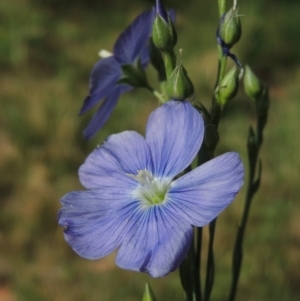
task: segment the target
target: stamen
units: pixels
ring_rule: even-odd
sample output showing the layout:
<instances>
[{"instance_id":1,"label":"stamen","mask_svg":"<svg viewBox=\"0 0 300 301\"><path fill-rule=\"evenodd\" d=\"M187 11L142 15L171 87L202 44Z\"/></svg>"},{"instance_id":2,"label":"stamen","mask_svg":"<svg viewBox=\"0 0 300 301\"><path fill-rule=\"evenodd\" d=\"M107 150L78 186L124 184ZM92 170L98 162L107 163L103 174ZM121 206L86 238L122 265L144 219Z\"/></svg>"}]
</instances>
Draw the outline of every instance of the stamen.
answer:
<instances>
[{"instance_id":1,"label":"stamen","mask_svg":"<svg viewBox=\"0 0 300 301\"><path fill-rule=\"evenodd\" d=\"M144 169L145 170L138 170L137 175L127 174L127 176L137 181L140 185L135 192L135 196L145 204L149 205L153 205L162 203L165 199L166 193L167 193L170 182L165 180L159 179L154 177L148 170Z\"/></svg>"}]
</instances>

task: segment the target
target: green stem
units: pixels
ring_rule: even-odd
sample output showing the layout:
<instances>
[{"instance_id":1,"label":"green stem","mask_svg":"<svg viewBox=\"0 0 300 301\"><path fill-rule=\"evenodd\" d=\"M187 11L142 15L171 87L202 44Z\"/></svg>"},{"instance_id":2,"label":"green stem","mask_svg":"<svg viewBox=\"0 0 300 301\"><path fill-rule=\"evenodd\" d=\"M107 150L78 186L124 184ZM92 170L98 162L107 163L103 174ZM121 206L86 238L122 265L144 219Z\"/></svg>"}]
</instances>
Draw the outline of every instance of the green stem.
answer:
<instances>
[{"instance_id":1,"label":"green stem","mask_svg":"<svg viewBox=\"0 0 300 301\"><path fill-rule=\"evenodd\" d=\"M195 252L194 239L188 253L187 257L188 257L189 266L191 286L192 288L191 293L191 297L193 297L189 300L187 301L201 301L201 295L199 281L199 272L196 267L198 266L196 264L197 260Z\"/></svg>"},{"instance_id":2,"label":"green stem","mask_svg":"<svg viewBox=\"0 0 300 301\"><path fill-rule=\"evenodd\" d=\"M165 99L163 94L162 94L156 90L153 90L152 92L153 94L162 104L166 102L168 100L166 99Z\"/></svg>"},{"instance_id":3,"label":"green stem","mask_svg":"<svg viewBox=\"0 0 300 301\"><path fill-rule=\"evenodd\" d=\"M166 73L167 78L168 80L171 75L176 66L176 56L174 52L174 51L170 52L165 52L163 53L164 61L166 72Z\"/></svg>"},{"instance_id":4,"label":"green stem","mask_svg":"<svg viewBox=\"0 0 300 301\"><path fill-rule=\"evenodd\" d=\"M216 223L217 219L214 219L209 225L209 242L207 262L206 276L204 296L204 301L209 301L212 290L214 283L214 273L215 269L214 258L214 253L213 246L215 234ZM218 87L224 76L227 62L227 57L224 57L219 47L219 59L218 74L216 83L216 87ZM211 111L212 121L217 129L220 119L221 115L221 106L217 102L214 95L212 102L212 107ZM210 159L214 156L212 153L209 155Z\"/></svg>"},{"instance_id":5,"label":"green stem","mask_svg":"<svg viewBox=\"0 0 300 301\"><path fill-rule=\"evenodd\" d=\"M218 74L217 85L218 86L219 86L221 82L225 75L226 66L227 62L227 56L224 56L222 52L222 50L220 46L218 46L219 54L219 58L220 70ZM221 55L220 53L221 51Z\"/></svg>"},{"instance_id":6,"label":"green stem","mask_svg":"<svg viewBox=\"0 0 300 301\"><path fill-rule=\"evenodd\" d=\"M263 141L263 129L266 124L267 120L268 108L269 100L268 96L268 92L266 89L265 92L260 98L256 99L256 103L257 123L256 127L255 140L252 139L254 134L252 128L251 129L250 134L248 138L248 149L249 171L249 177L247 191L246 195L244 209L241 224L238 229L235 243L234 248L232 262L232 279L229 297L227 301L234 301L236 295L238 282L239 280L243 256L243 250L242 252L243 245L244 235L247 223L251 205L253 197L258 189L259 188L261 172L261 164L258 165L259 167L257 179L255 179L256 169L258 162L258 157L259 151ZM265 107L260 107L263 105Z\"/></svg>"},{"instance_id":7,"label":"green stem","mask_svg":"<svg viewBox=\"0 0 300 301\"><path fill-rule=\"evenodd\" d=\"M159 91L156 90L148 84L147 86L144 86L144 88L151 92L162 104L166 102L167 100L164 96L164 94L159 92Z\"/></svg>"},{"instance_id":8,"label":"green stem","mask_svg":"<svg viewBox=\"0 0 300 301\"><path fill-rule=\"evenodd\" d=\"M226 12L226 0L218 0L219 13L220 17Z\"/></svg>"},{"instance_id":9,"label":"green stem","mask_svg":"<svg viewBox=\"0 0 300 301\"><path fill-rule=\"evenodd\" d=\"M199 301L203 300L202 299L201 288L201 273L200 275L201 267L201 258L202 240L203 228L196 228L196 250L195 248L196 256L196 269L199 281Z\"/></svg>"},{"instance_id":10,"label":"green stem","mask_svg":"<svg viewBox=\"0 0 300 301\"><path fill-rule=\"evenodd\" d=\"M214 258L213 245L215 233L216 222L217 218L209 224L209 241L207 263L206 275L204 295L204 301L209 301L213 286L214 282L214 275L215 269ZM227 60L227 56L224 56L223 53L222 48L218 45L218 69L216 82L215 89L219 86L221 82L224 77L226 68ZM212 101L212 106L211 110L212 122L217 129L221 115L221 106L218 104L214 94ZM197 232L197 246L196 251L197 265L198 271L200 271L201 257L202 232L202 228L199 228ZM201 149L198 155L198 166L203 163L213 158L213 153L205 153L204 148L201 153ZM226 0L218 0L219 12L220 18L225 13L226 9ZM199 277L199 284L200 282L200 275Z\"/></svg>"},{"instance_id":11,"label":"green stem","mask_svg":"<svg viewBox=\"0 0 300 301\"><path fill-rule=\"evenodd\" d=\"M217 219L214 219L209 225L209 237L208 256L207 262L206 277L205 287L204 296L204 301L209 301L214 282L214 276L215 268L214 259L213 246L215 231L216 223Z\"/></svg>"},{"instance_id":12,"label":"green stem","mask_svg":"<svg viewBox=\"0 0 300 301\"><path fill-rule=\"evenodd\" d=\"M248 186L245 200L245 204L241 222L241 224L238 229L234 249L232 263L232 280L229 298L228 301L234 301L236 295L238 282L239 280L241 266L243 254L242 252L243 240L250 209L252 200L255 193L257 189L254 184L254 180L256 165L249 164L250 169L249 174ZM256 163L257 162L258 152L258 148L257 151L253 156L254 157L250 160Z\"/></svg>"}]
</instances>

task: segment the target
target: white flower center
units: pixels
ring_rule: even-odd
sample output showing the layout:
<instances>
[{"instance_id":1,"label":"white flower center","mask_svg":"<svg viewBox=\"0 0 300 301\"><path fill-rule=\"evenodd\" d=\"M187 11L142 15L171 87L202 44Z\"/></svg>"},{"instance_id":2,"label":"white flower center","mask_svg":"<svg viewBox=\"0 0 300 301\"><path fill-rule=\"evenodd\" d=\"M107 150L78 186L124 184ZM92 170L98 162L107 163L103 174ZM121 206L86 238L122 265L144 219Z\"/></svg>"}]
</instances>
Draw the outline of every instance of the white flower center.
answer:
<instances>
[{"instance_id":1,"label":"white flower center","mask_svg":"<svg viewBox=\"0 0 300 301\"><path fill-rule=\"evenodd\" d=\"M126 175L140 183L138 187L134 193L136 198L140 200L147 205L154 205L162 203L165 199L170 183L169 179L164 180L157 178L153 177L151 173L145 169L143 170L138 170L137 175L128 174Z\"/></svg>"}]
</instances>

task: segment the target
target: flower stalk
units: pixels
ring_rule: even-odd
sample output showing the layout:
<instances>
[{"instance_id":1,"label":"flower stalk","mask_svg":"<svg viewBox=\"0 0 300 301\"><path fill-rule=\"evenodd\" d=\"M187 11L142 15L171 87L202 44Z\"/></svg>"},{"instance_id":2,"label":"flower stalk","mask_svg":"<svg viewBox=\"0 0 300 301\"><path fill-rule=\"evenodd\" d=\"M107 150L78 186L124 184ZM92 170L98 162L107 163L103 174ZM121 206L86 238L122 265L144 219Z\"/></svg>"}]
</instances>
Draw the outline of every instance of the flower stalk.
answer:
<instances>
[{"instance_id":1,"label":"flower stalk","mask_svg":"<svg viewBox=\"0 0 300 301\"><path fill-rule=\"evenodd\" d=\"M217 31L218 53L218 67L217 78L215 86L215 91L221 90L222 81L224 80L228 56L233 59L233 60L239 68L244 69L240 63L237 59L235 55L231 53L229 49L240 39L235 37L240 36L240 32L230 32L231 36L236 40L231 45L227 45L224 41L222 35L222 26L228 27L227 23L235 20L230 20L226 14L234 14L236 10L236 3L234 3L234 7L230 11L226 13L226 0L218 0L219 13L220 19ZM213 245L214 241L217 218L209 224L209 238L207 260L206 276L204 290L204 301L209 301L213 287L214 283L214 275L215 271L214 254ZM215 93L212 99L211 115L211 119L212 123L216 130L217 130L221 115L224 104L229 101L226 98L226 101L221 101L216 97L219 96ZM234 97L237 91L237 87L232 91L235 93L229 93L230 98ZM239 23L239 27L232 27L236 30L241 31ZM210 156L213 156L213 152L209 152ZM224 20L228 20L226 24L224 25ZM236 87L238 82L235 79ZM228 37L227 31L225 31L227 35L226 37Z\"/></svg>"},{"instance_id":2,"label":"flower stalk","mask_svg":"<svg viewBox=\"0 0 300 301\"><path fill-rule=\"evenodd\" d=\"M263 140L263 131L267 121L269 103L268 88L262 88L261 82L254 86L258 89L248 96L253 98L255 102L256 112L256 131L250 126L248 135L247 146L249 166L249 176L243 214L241 219L241 223L238 229L235 242L232 260L232 278L230 291L228 301L234 301L236 296L243 256L243 241L251 205L255 194L259 188L260 184L262 169L262 164L259 158L259 153ZM244 82L245 90L249 90L249 86L250 84L247 78ZM258 94L258 90L262 90L262 92Z\"/></svg>"}]
</instances>

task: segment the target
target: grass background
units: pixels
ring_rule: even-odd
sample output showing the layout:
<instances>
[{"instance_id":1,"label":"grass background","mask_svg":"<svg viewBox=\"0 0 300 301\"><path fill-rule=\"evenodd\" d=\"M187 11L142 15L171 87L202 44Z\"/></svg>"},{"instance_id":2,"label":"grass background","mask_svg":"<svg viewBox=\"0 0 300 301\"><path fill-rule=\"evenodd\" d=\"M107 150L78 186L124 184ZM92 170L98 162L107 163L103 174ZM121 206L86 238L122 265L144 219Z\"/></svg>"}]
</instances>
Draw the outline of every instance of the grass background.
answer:
<instances>
[{"instance_id":1,"label":"grass background","mask_svg":"<svg viewBox=\"0 0 300 301\"><path fill-rule=\"evenodd\" d=\"M92 141L86 142L80 135L92 115L76 117L88 90L89 74L96 60L98 51L103 48L110 50L119 33L130 23L137 14L153 5L153 1L137 0L132 1L70 0L9 0L0 3L0 301L38 301L42 300L75 301L85 300L94 301L140 301L145 281L149 281L159 300L183 300L177 271L164 279L152 279L146 275L119 269L114 265L114 255L98 261L87 261L76 255L65 242L56 218L60 197L71 190L81 189L76 172L88 153L108 135L129 128L143 133L148 115L158 104L147 91L136 90L123 96L108 123ZM237 300L252 300L297 301L300 295L300 213L299 192L300 149L299 136L300 88L300 33L300 6L297 0L258 0L239 2L243 31L242 39L233 49L242 62L249 64L270 88L271 107L262 150L263 170L261 188L254 200L246 235L244 261ZM217 57L215 31L218 20L217 1L168 0L164 2L167 7L174 7L177 11L178 48L183 48L183 62L195 85L197 99L209 107L217 68ZM224 301L228 295L231 255L235 234L242 209L245 188L234 202L219 218L215 248L217 272L213 300ZM245 141L249 125L254 123L253 103L247 99L242 90L228 106L220 125L221 140L217 152L222 153L229 150L239 151L246 165ZM149 77L155 81L155 73L150 68ZM205 245L208 236L205 229Z\"/></svg>"}]
</instances>

